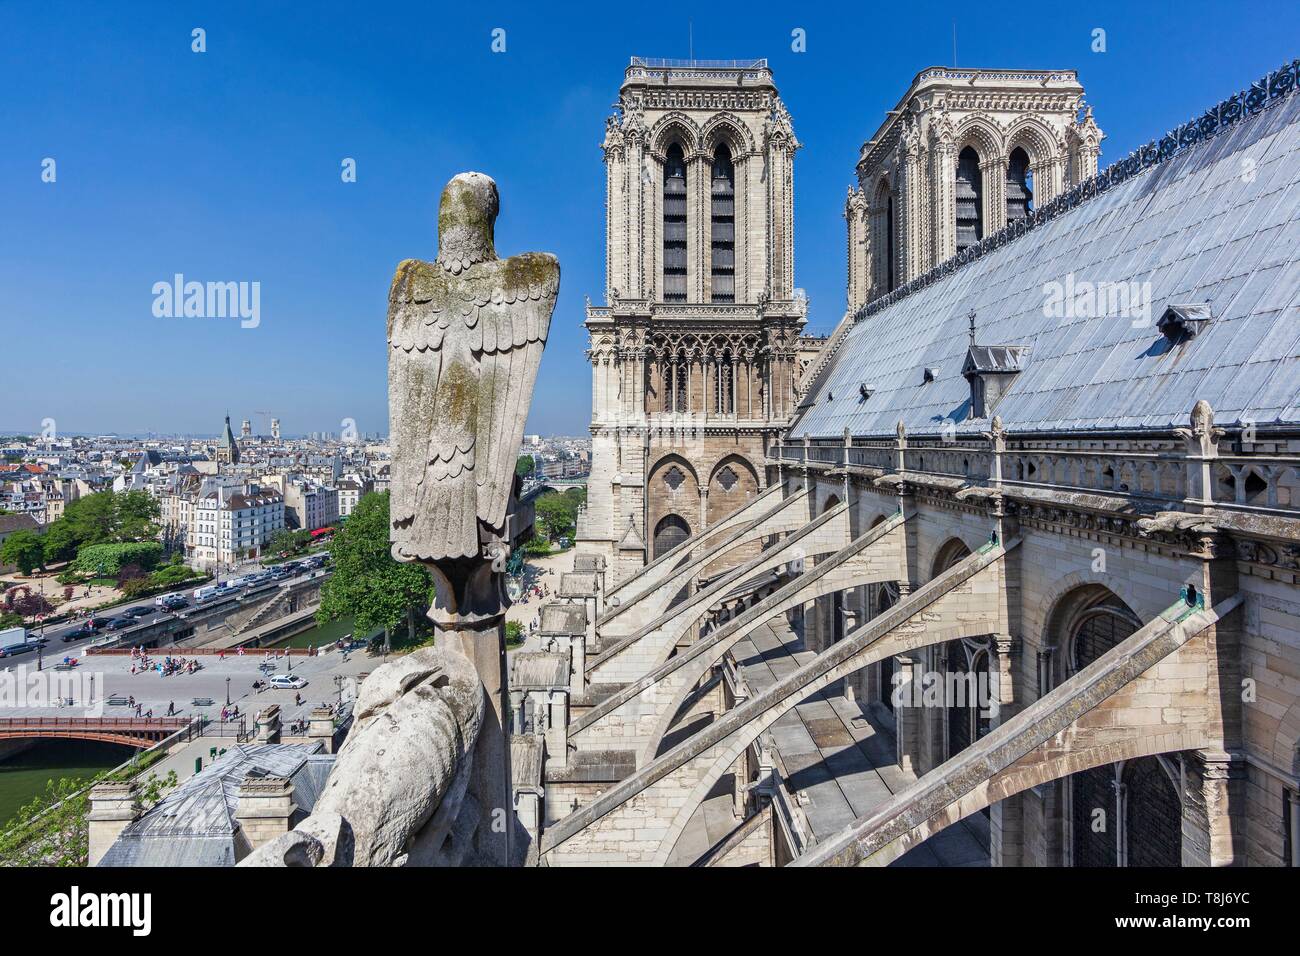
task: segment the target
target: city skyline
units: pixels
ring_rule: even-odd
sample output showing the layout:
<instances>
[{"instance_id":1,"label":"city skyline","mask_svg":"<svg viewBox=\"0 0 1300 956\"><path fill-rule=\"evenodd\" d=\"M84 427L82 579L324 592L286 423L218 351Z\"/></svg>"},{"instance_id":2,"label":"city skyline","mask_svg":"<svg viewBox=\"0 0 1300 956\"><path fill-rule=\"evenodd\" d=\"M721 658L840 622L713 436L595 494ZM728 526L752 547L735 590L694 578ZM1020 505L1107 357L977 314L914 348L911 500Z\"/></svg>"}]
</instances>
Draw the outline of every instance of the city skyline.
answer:
<instances>
[{"instance_id":1,"label":"city skyline","mask_svg":"<svg viewBox=\"0 0 1300 956\"><path fill-rule=\"evenodd\" d=\"M924 29L903 31L865 62L835 14L777 8L739 22L717 15L622 12L621 19L557 20L520 7L441 20L356 23L326 10L308 26L286 13L238 5L218 11L165 11L144 21L109 9L68 11L54 4L6 13L4 75L30 92L7 107L14 147L0 158L0 194L12 225L0 243L0 284L6 291L11 350L4 430L35 433L47 417L91 434L210 433L215 388L223 406L248 393L301 434L336 430L349 417L361 433L386 432L382 319L388 281L399 259L434 257L435 201L442 183L460 169L479 167L496 177L506 198L496 243L502 256L536 248L558 254L563 272L552 334L540 372L529 432L582 435L587 425L589 370L583 355L582 302L604 300L600 136L629 56L767 57L804 145L795 159L795 283L809 295L809 332L828 333L845 308L843 195L856 154L919 69L951 62L955 19L958 65L1077 69L1105 128L1102 167L1287 58L1288 30L1268 31L1200 4L1182 5L1178 20L1116 4L1036 17L1034 42L998 20L967 17L954 5L929 7ZM236 283L228 318L166 317L154 287L179 278L204 284ZM454 90L510 89L485 107L458 109ZM1161 74L1179 81L1133 84L1161 49ZM57 22L66 36L57 48L37 41ZM562 83L552 80L557 53L567 66ZM193 51L192 30L204 29L204 52ZM1105 30L1105 52L1092 52L1097 29ZM511 142L545 143L535 150L501 148ZM793 50L795 30L803 31L805 53ZM505 52L492 52L498 28ZM1276 21L1295 17L1278 5Z\"/></svg>"}]
</instances>

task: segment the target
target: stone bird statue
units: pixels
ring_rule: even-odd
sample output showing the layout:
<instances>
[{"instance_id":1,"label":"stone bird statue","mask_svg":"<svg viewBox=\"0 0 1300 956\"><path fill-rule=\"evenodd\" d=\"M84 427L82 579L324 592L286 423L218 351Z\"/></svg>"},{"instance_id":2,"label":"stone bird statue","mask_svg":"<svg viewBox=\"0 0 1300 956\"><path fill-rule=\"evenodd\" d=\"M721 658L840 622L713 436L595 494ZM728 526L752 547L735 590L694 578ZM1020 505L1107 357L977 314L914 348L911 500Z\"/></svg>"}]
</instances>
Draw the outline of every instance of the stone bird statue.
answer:
<instances>
[{"instance_id":1,"label":"stone bird statue","mask_svg":"<svg viewBox=\"0 0 1300 956\"><path fill-rule=\"evenodd\" d=\"M501 575L493 581L486 559L504 554L506 516L515 481L515 463L559 285L559 265L554 255L527 252L501 261L494 249L494 224L500 207L496 183L485 174L470 172L456 175L443 190L439 212L439 247L434 263L408 259L398 265L390 290L388 316L391 466L390 534L393 556L400 561L420 561L432 569L439 589L434 619L462 622L488 617L507 602L498 593Z\"/></svg>"}]
</instances>

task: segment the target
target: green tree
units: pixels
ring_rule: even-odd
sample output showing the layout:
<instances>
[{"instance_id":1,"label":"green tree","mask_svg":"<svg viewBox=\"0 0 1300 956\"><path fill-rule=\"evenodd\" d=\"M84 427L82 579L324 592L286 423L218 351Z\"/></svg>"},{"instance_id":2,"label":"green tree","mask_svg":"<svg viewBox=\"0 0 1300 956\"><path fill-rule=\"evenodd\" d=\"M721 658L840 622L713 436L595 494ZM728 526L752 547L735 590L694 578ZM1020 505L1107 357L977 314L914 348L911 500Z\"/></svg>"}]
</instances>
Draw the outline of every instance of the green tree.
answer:
<instances>
[{"instance_id":1,"label":"green tree","mask_svg":"<svg viewBox=\"0 0 1300 956\"><path fill-rule=\"evenodd\" d=\"M37 567L44 568L45 556L43 542L37 533L28 529L23 529L8 535L0 549L0 564L15 564L24 575L29 575Z\"/></svg>"},{"instance_id":2,"label":"green tree","mask_svg":"<svg viewBox=\"0 0 1300 956\"><path fill-rule=\"evenodd\" d=\"M575 531L579 497L553 492L548 492L535 499L535 508L536 524L546 538L553 541L563 537L572 537Z\"/></svg>"},{"instance_id":3,"label":"green tree","mask_svg":"<svg viewBox=\"0 0 1300 956\"><path fill-rule=\"evenodd\" d=\"M129 565L138 565L141 572L154 568L162 558L163 550L162 544L157 541L144 541L140 542L100 543L80 547L74 567L77 571L105 576L116 576Z\"/></svg>"},{"instance_id":4,"label":"green tree","mask_svg":"<svg viewBox=\"0 0 1300 956\"><path fill-rule=\"evenodd\" d=\"M117 492L105 491L81 497L66 506L62 517L50 525L45 536L44 557L47 562L72 559L81 548L92 545L148 541L159 535L160 504L149 494L139 491Z\"/></svg>"},{"instance_id":5,"label":"green tree","mask_svg":"<svg viewBox=\"0 0 1300 956\"><path fill-rule=\"evenodd\" d=\"M112 540L116 542L134 542L150 540L157 537L160 529L156 521L160 516L160 506L158 501L146 492L140 491L128 491L123 493L113 495L113 515Z\"/></svg>"},{"instance_id":6,"label":"green tree","mask_svg":"<svg viewBox=\"0 0 1300 956\"><path fill-rule=\"evenodd\" d=\"M295 530L286 528L276 532L269 541L266 550L269 554L294 554L306 549L311 543L311 533L304 529Z\"/></svg>"},{"instance_id":7,"label":"green tree","mask_svg":"<svg viewBox=\"0 0 1300 956\"><path fill-rule=\"evenodd\" d=\"M74 525L64 518L60 518L49 525L43 539L44 557L46 563L69 560L75 557L79 543Z\"/></svg>"},{"instance_id":8,"label":"green tree","mask_svg":"<svg viewBox=\"0 0 1300 956\"><path fill-rule=\"evenodd\" d=\"M15 817L6 823L0 821L0 865L33 866L84 867L88 861L88 831L89 789L93 784L110 778L121 779L123 775L104 772L91 779L71 778L49 779L45 792L20 809ZM139 790L140 803L146 808L155 804L179 782L174 770L162 778L151 772Z\"/></svg>"},{"instance_id":9,"label":"green tree","mask_svg":"<svg viewBox=\"0 0 1300 956\"><path fill-rule=\"evenodd\" d=\"M323 586L317 620L323 623L352 615L356 634L366 634L378 628L391 632L405 620L413 641L416 612L423 612L429 605L433 589L429 573L419 564L398 562L391 557L389 541L389 493L368 493L360 499L346 523L335 532L331 546L334 573Z\"/></svg>"},{"instance_id":10,"label":"green tree","mask_svg":"<svg viewBox=\"0 0 1300 956\"><path fill-rule=\"evenodd\" d=\"M516 475L520 477L527 477L533 474L535 470L535 459L530 455L521 455L517 458L516 467Z\"/></svg>"}]
</instances>

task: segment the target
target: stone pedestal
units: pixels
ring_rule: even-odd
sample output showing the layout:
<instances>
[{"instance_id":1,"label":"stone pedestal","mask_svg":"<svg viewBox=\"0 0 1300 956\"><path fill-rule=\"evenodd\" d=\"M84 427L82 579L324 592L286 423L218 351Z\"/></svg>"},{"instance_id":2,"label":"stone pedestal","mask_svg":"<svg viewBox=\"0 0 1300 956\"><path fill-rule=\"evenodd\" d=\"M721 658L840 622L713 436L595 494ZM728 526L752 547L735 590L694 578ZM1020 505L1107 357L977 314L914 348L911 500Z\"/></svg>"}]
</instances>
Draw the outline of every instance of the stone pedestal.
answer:
<instances>
[{"instance_id":1,"label":"stone pedestal","mask_svg":"<svg viewBox=\"0 0 1300 956\"><path fill-rule=\"evenodd\" d=\"M90 808L88 814L88 866L96 866L123 831L141 812L138 786L134 781L101 782L92 788L89 795Z\"/></svg>"},{"instance_id":2,"label":"stone pedestal","mask_svg":"<svg viewBox=\"0 0 1300 956\"><path fill-rule=\"evenodd\" d=\"M503 614L486 620L454 629L437 626L435 630L437 646L458 651L471 661L483 684L489 704L477 740L470 789L480 804L481 815L476 840L477 862L486 865L508 866L511 861L511 822L514 817L506 723L509 709L505 646L505 619Z\"/></svg>"}]
</instances>

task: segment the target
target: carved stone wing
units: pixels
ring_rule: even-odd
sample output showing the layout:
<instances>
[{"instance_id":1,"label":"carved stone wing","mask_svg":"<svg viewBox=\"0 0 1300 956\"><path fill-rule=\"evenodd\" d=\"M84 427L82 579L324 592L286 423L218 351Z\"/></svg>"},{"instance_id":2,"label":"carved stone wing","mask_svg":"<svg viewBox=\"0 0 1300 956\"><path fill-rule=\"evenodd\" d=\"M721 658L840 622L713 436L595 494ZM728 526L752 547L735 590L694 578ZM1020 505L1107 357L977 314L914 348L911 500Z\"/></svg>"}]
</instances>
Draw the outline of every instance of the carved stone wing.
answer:
<instances>
[{"instance_id":1,"label":"carved stone wing","mask_svg":"<svg viewBox=\"0 0 1300 956\"><path fill-rule=\"evenodd\" d=\"M490 302L483 307L478 327L481 334L481 368L477 458L478 518L494 529L503 526L515 472L515 466L559 285L559 264L553 255L527 252L504 261L498 274L501 285L493 290Z\"/></svg>"}]
</instances>

